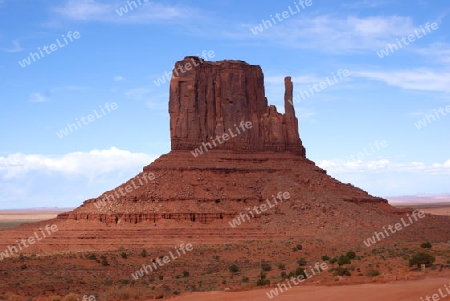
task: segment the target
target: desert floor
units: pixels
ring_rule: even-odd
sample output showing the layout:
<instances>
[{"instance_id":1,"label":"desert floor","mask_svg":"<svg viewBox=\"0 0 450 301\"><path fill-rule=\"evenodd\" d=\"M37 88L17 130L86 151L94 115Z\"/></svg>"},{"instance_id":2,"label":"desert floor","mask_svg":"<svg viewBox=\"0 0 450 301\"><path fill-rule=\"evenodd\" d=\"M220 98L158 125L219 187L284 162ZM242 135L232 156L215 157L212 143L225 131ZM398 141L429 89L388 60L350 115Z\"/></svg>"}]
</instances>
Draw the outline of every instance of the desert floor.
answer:
<instances>
[{"instance_id":1,"label":"desert floor","mask_svg":"<svg viewBox=\"0 0 450 301\"><path fill-rule=\"evenodd\" d=\"M71 209L50 209L48 210L0 210L0 230L14 227L19 225L23 223L32 222L36 222L51 219L56 217L60 213L65 212Z\"/></svg>"},{"instance_id":2,"label":"desert floor","mask_svg":"<svg viewBox=\"0 0 450 301\"><path fill-rule=\"evenodd\" d=\"M450 202L446 202L426 203L404 202L388 202L393 206L399 208L412 208L421 210L425 212L426 213L428 213L436 215L445 215L450 216Z\"/></svg>"},{"instance_id":3,"label":"desert floor","mask_svg":"<svg viewBox=\"0 0 450 301\"><path fill-rule=\"evenodd\" d=\"M300 300L317 301L337 301L352 300L377 301L381 300L396 301L407 301L424 299L428 295L439 294L438 290L441 289L444 294L447 294L444 285L450 286L450 279L446 278L431 278L429 279L414 281L379 284L348 285L338 286L301 286L295 287L284 292L273 298L278 301L291 300ZM178 301L200 301L204 300L227 301L243 300L250 301L270 300L266 293L270 290L267 288L249 291L239 292L223 292L195 293L184 295L174 299ZM450 297L435 299L437 300L445 300L450 299Z\"/></svg>"}]
</instances>

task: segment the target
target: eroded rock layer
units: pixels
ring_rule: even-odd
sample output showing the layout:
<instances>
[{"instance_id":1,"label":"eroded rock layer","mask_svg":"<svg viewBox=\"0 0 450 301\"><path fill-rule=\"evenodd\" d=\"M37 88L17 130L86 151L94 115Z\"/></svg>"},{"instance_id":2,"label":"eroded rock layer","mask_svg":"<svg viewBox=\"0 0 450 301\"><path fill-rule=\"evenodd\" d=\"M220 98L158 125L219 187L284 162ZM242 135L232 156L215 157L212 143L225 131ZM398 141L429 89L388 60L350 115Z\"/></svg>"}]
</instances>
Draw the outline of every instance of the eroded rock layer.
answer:
<instances>
[{"instance_id":1,"label":"eroded rock layer","mask_svg":"<svg viewBox=\"0 0 450 301\"><path fill-rule=\"evenodd\" d=\"M285 96L285 114L278 113L275 106L269 106L264 89L264 77L260 67L248 64L242 61L231 61L207 62L195 57L188 57L176 63L170 85L170 98L169 102L170 126L172 150L191 150L212 142L212 140L225 134L236 135L222 143L215 143L212 148L253 152L260 151L290 151L305 156L305 151L298 134L298 123L292 103L292 83L289 76L285 80L286 91ZM253 128L245 130L239 127L242 122L251 122Z\"/></svg>"}]
</instances>

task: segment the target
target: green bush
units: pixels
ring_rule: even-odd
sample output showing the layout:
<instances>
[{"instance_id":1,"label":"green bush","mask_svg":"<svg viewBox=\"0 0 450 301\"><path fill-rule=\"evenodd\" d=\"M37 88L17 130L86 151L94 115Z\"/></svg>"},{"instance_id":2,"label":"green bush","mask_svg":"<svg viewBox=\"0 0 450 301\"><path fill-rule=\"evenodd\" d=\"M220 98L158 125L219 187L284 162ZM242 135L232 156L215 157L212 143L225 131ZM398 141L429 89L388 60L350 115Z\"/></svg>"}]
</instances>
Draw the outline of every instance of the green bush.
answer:
<instances>
[{"instance_id":1,"label":"green bush","mask_svg":"<svg viewBox=\"0 0 450 301\"><path fill-rule=\"evenodd\" d=\"M351 276L351 275L350 271L346 268L340 267L338 267L334 269L334 271L333 275L336 276Z\"/></svg>"},{"instance_id":2,"label":"green bush","mask_svg":"<svg viewBox=\"0 0 450 301\"><path fill-rule=\"evenodd\" d=\"M235 264L233 264L229 266L229 271L233 273L237 273L239 270L238 266Z\"/></svg>"},{"instance_id":3,"label":"green bush","mask_svg":"<svg viewBox=\"0 0 450 301\"><path fill-rule=\"evenodd\" d=\"M422 243L421 246L421 248L432 248L432 246L430 242L425 242L427 243Z\"/></svg>"},{"instance_id":4,"label":"green bush","mask_svg":"<svg viewBox=\"0 0 450 301\"><path fill-rule=\"evenodd\" d=\"M350 258L345 255L341 255L338 260L338 265L340 266L346 264L351 264L351 262Z\"/></svg>"},{"instance_id":5,"label":"green bush","mask_svg":"<svg viewBox=\"0 0 450 301\"><path fill-rule=\"evenodd\" d=\"M304 258L300 258L297 262L299 266L305 266L307 263L306 259Z\"/></svg>"},{"instance_id":6,"label":"green bush","mask_svg":"<svg viewBox=\"0 0 450 301\"><path fill-rule=\"evenodd\" d=\"M381 275L379 274L381 273L377 270L372 270L370 271L369 271L367 275L369 277L373 277Z\"/></svg>"},{"instance_id":7,"label":"green bush","mask_svg":"<svg viewBox=\"0 0 450 301\"><path fill-rule=\"evenodd\" d=\"M346 256L350 259L355 259L356 257L356 253L352 251L350 251L346 253Z\"/></svg>"},{"instance_id":8,"label":"green bush","mask_svg":"<svg viewBox=\"0 0 450 301\"><path fill-rule=\"evenodd\" d=\"M263 286L268 285L270 284L270 280L266 279L261 279L257 280L257 286Z\"/></svg>"},{"instance_id":9,"label":"green bush","mask_svg":"<svg viewBox=\"0 0 450 301\"><path fill-rule=\"evenodd\" d=\"M302 250L302 246L303 245L299 244L297 246L293 248L293 251Z\"/></svg>"},{"instance_id":10,"label":"green bush","mask_svg":"<svg viewBox=\"0 0 450 301\"><path fill-rule=\"evenodd\" d=\"M297 277L301 275L302 275L306 278L307 278L304 268L298 267L300 268L297 268L295 272L295 276Z\"/></svg>"},{"instance_id":11,"label":"green bush","mask_svg":"<svg viewBox=\"0 0 450 301\"><path fill-rule=\"evenodd\" d=\"M434 262L435 261L435 257L429 254L421 252L419 252L412 256L412 257L409 261L409 265L410 267L416 265L419 269L421 264L425 264L427 267L431 266Z\"/></svg>"},{"instance_id":12,"label":"green bush","mask_svg":"<svg viewBox=\"0 0 450 301\"><path fill-rule=\"evenodd\" d=\"M270 264L268 263L262 263L261 266L262 270L265 271L270 271L272 268Z\"/></svg>"}]
</instances>

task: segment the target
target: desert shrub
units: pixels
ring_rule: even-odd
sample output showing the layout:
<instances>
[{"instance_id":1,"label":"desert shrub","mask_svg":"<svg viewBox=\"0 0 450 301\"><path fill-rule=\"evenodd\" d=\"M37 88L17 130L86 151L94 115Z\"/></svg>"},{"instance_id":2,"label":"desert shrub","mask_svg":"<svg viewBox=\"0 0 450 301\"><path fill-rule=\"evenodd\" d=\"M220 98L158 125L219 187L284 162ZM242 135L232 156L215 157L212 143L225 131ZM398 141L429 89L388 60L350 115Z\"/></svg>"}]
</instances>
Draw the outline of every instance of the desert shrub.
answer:
<instances>
[{"instance_id":1,"label":"desert shrub","mask_svg":"<svg viewBox=\"0 0 450 301\"><path fill-rule=\"evenodd\" d=\"M257 282L257 286L263 286L268 285L270 284L270 280L266 279L258 279Z\"/></svg>"},{"instance_id":2,"label":"desert shrub","mask_svg":"<svg viewBox=\"0 0 450 301\"><path fill-rule=\"evenodd\" d=\"M380 275L380 272L377 270L370 270L367 275L369 277L375 277Z\"/></svg>"},{"instance_id":3,"label":"desert shrub","mask_svg":"<svg viewBox=\"0 0 450 301\"><path fill-rule=\"evenodd\" d=\"M350 259L355 259L356 257L356 253L352 251L350 251L346 253L346 256Z\"/></svg>"},{"instance_id":4,"label":"desert shrub","mask_svg":"<svg viewBox=\"0 0 450 301\"><path fill-rule=\"evenodd\" d=\"M330 260L330 257L325 255L324 255L321 257L323 261Z\"/></svg>"},{"instance_id":5,"label":"desert shrub","mask_svg":"<svg viewBox=\"0 0 450 301\"><path fill-rule=\"evenodd\" d=\"M281 263L280 263L277 265L280 270L285 270L285 264Z\"/></svg>"},{"instance_id":6,"label":"desert shrub","mask_svg":"<svg viewBox=\"0 0 450 301\"><path fill-rule=\"evenodd\" d=\"M430 242L426 242L421 244L421 248L432 248L432 246Z\"/></svg>"},{"instance_id":7,"label":"desert shrub","mask_svg":"<svg viewBox=\"0 0 450 301\"><path fill-rule=\"evenodd\" d=\"M297 268L295 272L295 276L297 277L301 275L302 275L306 278L307 278L304 268L298 267L300 268Z\"/></svg>"},{"instance_id":8,"label":"desert shrub","mask_svg":"<svg viewBox=\"0 0 450 301\"><path fill-rule=\"evenodd\" d=\"M336 263L338 261L338 257L334 257L332 258L328 261L332 264Z\"/></svg>"},{"instance_id":9,"label":"desert shrub","mask_svg":"<svg viewBox=\"0 0 450 301\"><path fill-rule=\"evenodd\" d=\"M75 301L80 300L83 298L79 295L74 293L69 293L69 294L63 297L62 300L63 301Z\"/></svg>"},{"instance_id":10,"label":"desert shrub","mask_svg":"<svg viewBox=\"0 0 450 301\"><path fill-rule=\"evenodd\" d=\"M237 273L239 270L238 266L235 264L233 264L229 266L229 268L230 272L235 273Z\"/></svg>"},{"instance_id":11,"label":"desert shrub","mask_svg":"<svg viewBox=\"0 0 450 301\"><path fill-rule=\"evenodd\" d=\"M130 280L126 279L122 279L118 280L119 283L123 285L128 285L130 282Z\"/></svg>"},{"instance_id":12,"label":"desert shrub","mask_svg":"<svg viewBox=\"0 0 450 301\"><path fill-rule=\"evenodd\" d=\"M304 258L300 258L297 262L299 266L305 266L307 263L306 259Z\"/></svg>"},{"instance_id":13,"label":"desert shrub","mask_svg":"<svg viewBox=\"0 0 450 301\"><path fill-rule=\"evenodd\" d=\"M297 244L296 247L293 248L293 252L294 251L302 250L302 245L301 244Z\"/></svg>"},{"instance_id":14,"label":"desert shrub","mask_svg":"<svg viewBox=\"0 0 450 301\"><path fill-rule=\"evenodd\" d=\"M93 254L90 254L86 257L91 260L96 260L97 259L96 255L92 253Z\"/></svg>"},{"instance_id":15,"label":"desert shrub","mask_svg":"<svg viewBox=\"0 0 450 301\"><path fill-rule=\"evenodd\" d=\"M421 264L425 264L428 267L432 265L435 260L435 257L429 254L421 252L419 252L412 256L412 257L409 261L409 265L410 267L416 265L419 269Z\"/></svg>"},{"instance_id":16,"label":"desert shrub","mask_svg":"<svg viewBox=\"0 0 450 301\"><path fill-rule=\"evenodd\" d=\"M241 280L242 283L248 283L249 282L249 278L245 276L243 276Z\"/></svg>"},{"instance_id":17,"label":"desert shrub","mask_svg":"<svg viewBox=\"0 0 450 301\"><path fill-rule=\"evenodd\" d=\"M109 279L107 279L103 281L103 284L106 286L111 286L113 284L113 280Z\"/></svg>"},{"instance_id":18,"label":"desert shrub","mask_svg":"<svg viewBox=\"0 0 450 301\"><path fill-rule=\"evenodd\" d=\"M257 280L257 286L263 286L268 285L270 284L270 280L266 279L266 274L262 271L260 274L260 279Z\"/></svg>"},{"instance_id":19,"label":"desert shrub","mask_svg":"<svg viewBox=\"0 0 450 301\"><path fill-rule=\"evenodd\" d=\"M351 276L351 275L350 271L346 268L340 267L338 267L334 269L334 271L333 275L336 276Z\"/></svg>"},{"instance_id":20,"label":"desert shrub","mask_svg":"<svg viewBox=\"0 0 450 301\"><path fill-rule=\"evenodd\" d=\"M159 280L163 280L164 278L164 276L163 275L159 275L158 278Z\"/></svg>"},{"instance_id":21,"label":"desert shrub","mask_svg":"<svg viewBox=\"0 0 450 301\"><path fill-rule=\"evenodd\" d=\"M187 271L185 269L183 272L183 276L186 277L187 277L191 274Z\"/></svg>"},{"instance_id":22,"label":"desert shrub","mask_svg":"<svg viewBox=\"0 0 450 301\"><path fill-rule=\"evenodd\" d=\"M345 264L349 264L351 263L350 258L345 255L341 255L338 260L338 265L340 266Z\"/></svg>"},{"instance_id":23,"label":"desert shrub","mask_svg":"<svg viewBox=\"0 0 450 301\"><path fill-rule=\"evenodd\" d=\"M106 258L107 257L103 258L101 264L104 266L109 266L110 265Z\"/></svg>"},{"instance_id":24,"label":"desert shrub","mask_svg":"<svg viewBox=\"0 0 450 301\"><path fill-rule=\"evenodd\" d=\"M21 264L20 267L21 270L23 270L27 268L27 265L25 264Z\"/></svg>"},{"instance_id":25,"label":"desert shrub","mask_svg":"<svg viewBox=\"0 0 450 301\"><path fill-rule=\"evenodd\" d=\"M286 279L287 275L286 272L282 271L284 272L281 272L281 275L280 275L282 279Z\"/></svg>"},{"instance_id":26,"label":"desert shrub","mask_svg":"<svg viewBox=\"0 0 450 301\"><path fill-rule=\"evenodd\" d=\"M143 249L141 253L142 258L143 257L147 257L147 253L146 249Z\"/></svg>"},{"instance_id":27,"label":"desert shrub","mask_svg":"<svg viewBox=\"0 0 450 301\"><path fill-rule=\"evenodd\" d=\"M262 263L261 266L262 270L265 271L270 271L272 268L270 264L268 263Z\"/></svg>"},{"instance_id":28,"label":"desert shrub","mask_svg":"<svg viewBox=\"0 0 450 301\"><path fill-rule=\"evenodd\" d=\"M126 252L122 252L121 255L122 258L125 259L127 258L127 253Z\"/></svg>"}]
</instances>

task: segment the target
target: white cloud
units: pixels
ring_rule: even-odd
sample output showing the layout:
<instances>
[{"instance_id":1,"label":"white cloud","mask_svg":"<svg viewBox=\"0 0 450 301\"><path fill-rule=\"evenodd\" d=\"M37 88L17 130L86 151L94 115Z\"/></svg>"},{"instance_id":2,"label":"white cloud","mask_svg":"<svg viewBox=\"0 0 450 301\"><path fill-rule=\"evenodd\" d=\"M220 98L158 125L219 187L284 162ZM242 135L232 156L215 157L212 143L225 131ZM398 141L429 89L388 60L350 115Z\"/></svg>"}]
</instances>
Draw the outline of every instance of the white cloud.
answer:
<instances>
[{"instance_id":1,"label":"white cloud","mask_svg":"<svg viewBox=\"0 0 450 301\"><path fill-rule=\"evenodd\" d=\"M127 1L108 1L110 2L95 0L69 0L64 2L61 6L54 8L53 11L64 18L79 21L96 21L110 23L141 23L143 24L168 22L177 23L183 22L187 20L193 20L201 18L202 14L195 9L184 6L182 4L174 5L167 5L155 1L151 2L147 2L141 1L142 5L139 5L139 2L135 0L137 7L133 5L131 10ZM121 7L127 7L127 13L117 14Z\"/></svg>"},{"instance_id":2,"label":"white cloud","mask_svg":"<svg viewBox=\"0 0 450 301\"><path fill-rule=\"evenodd\" d=\"M94 150L87 152L76 152L55 156L36 154L25 154L19 153L11 154L6 157L0 157L0 209L44 207L75 207L80 205L84 200L98 196L104 192L114 188L141 172L143 167L151 163L158 156L141 153L134 153L113 147L106 150Z\"/></svg>"},{"instance_id":3,"label":"white cloud","mask_svg":"<svg viewBox=\"0 0 450 301\"><path fill-rule=\"evenodd\" d=\"M446 63L446 64L450 63L450 45L446 43L435 43L428 46L430 47L418 49L417 48L416 52L428 58L436 61L440 63Z\"/></svg>"},{"instance_id":4,"label":"white cloud","mask_svg":"<svg viewBox=\"0 0 450 301\"><path fill-rule=\"evenodd\" d=\"M450 159L442 163L435 163L428 165L422 162L396 163L386 159L379 159L381 160L367 161L358 160L354 161L334 160L322 160L317 162L318 166L330 172L339 174L344 173L387 173L404 172L413 173L417 172L435 175L442 174L446 174L450 175Z\"/></svg>"},{"instance_id":5,"label":"white cloud","mask_svg":"<svg viewBox=\"0 0 450 301\"><path fill-rule=\"evenodd\" d=\"M48 99L39 93L33 93L29 95L28 101L31 102L46 102Z\"/></svg>"},{"instance_id":6,"label":"white cloud","mask_svg":"<svg viewBox=\"0 0 450 301\"><path fill-rule=\"evenodd\" d=\"M23 49L20 45L18 40L14 40L13 43L13 47L11 48L3 48L2 50L5 52L7 52L11 53L18 52L22 51ZM1 1L0 3L1 5Z\"/></svg>"},{"instance_id":7,"label":"white cloud","mask_svg":"<svg viewBox=\"0 0 450 301\"><path fill-rule=\"evenodd\" d=\"M12 154L7 157L0 157L0 173L5 179L23 177L33 171L44 172L54 172L66 175L79 175L91 178L98 175L115 171L126 170L130 168L141 167L147 165L154 160L157 156L140 153L133 153L113 147L109 149L105 150L93 150L89 152L74 152L59 156L53 156L34 154L24 154L20 153Z\"/></svg>"},{"instance_id":8,"label":"white cloud","mask_svg":"<svg viewBox=\"0 0 450 301\"><path fill-rule=\"evenodd\" d=\"M397 37L408 35L414 32L414 26L411 17L393 16L371 16L364 18L349 16L345 18L337 18L324 15L313 17L306 15L294 16L290 19L277 24L256 35L252 34L250 29L260 24L250 24L240 25L246 34L230 34L230 37L246 39L250 37L257 39L268 40L291 47L300 48L311 48L334 53L347 52L357 52L365 50L377 50L386 47L387 43L393 41Z\"/></svg>"},{"instance_id":9,"label":"white cloud","mask_svg":"<svg viewBox=\"0 0 450 301\"><path fill-rule=\"evenodd\" d=\"M140 100L147 94L151 92L152 90L149 89L144 87L141 87L137 88L131 89L125 92L125 94L127 97L134 98Z\"/></svg>"},{"instance_id":10,"label":"white cloud","mask_svg":"<svg viewBox=\"0 0 450 301\"><path fill-rule=\"evenodd\" d=\"M387 83L389 85L399 87L403 89L412 90L432 91L443 92L450 92L450 72L439 72L426 69L413 69L415 70L381 71L360 71L352 72L353 76L363 77Z\"/></svg>"},{"instance_id":11,"label":"white cloud","mask_svg":"<svg viewBox=\"0 0 450 301\"><path fill-rule=\"evenodd\" d=\"M114 76L114 81L117 82L123 81L126 79L122 76Z\"/></svg>"},{"instance_id":12,"label":"white cloud","mask_svg":"<svg viewBox=\"0 0 450 301\"><path fill-rule=\"evenodd\" d=\"M85 87L77 86L68 85L68 86L55 87L48 90L49 93L52 94L58 92L70 90L75 91L81 91L90 89L89 87Z\"/></svg>"}]
</instances>

